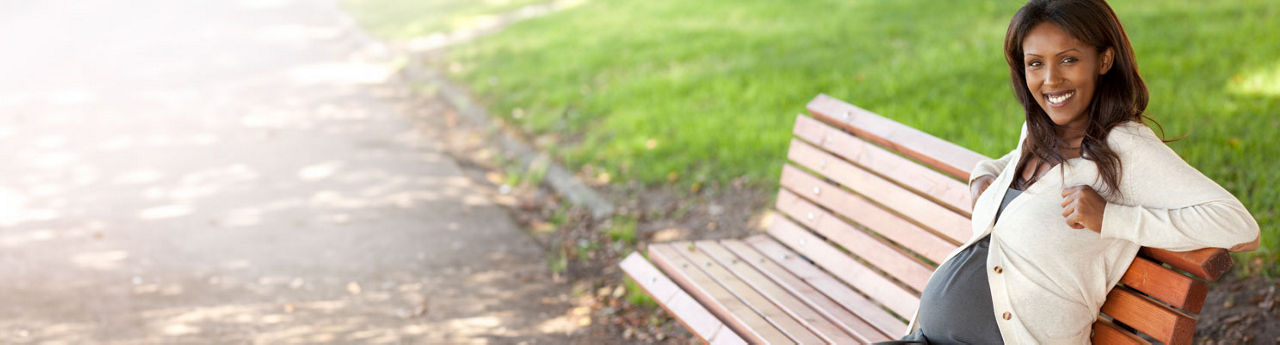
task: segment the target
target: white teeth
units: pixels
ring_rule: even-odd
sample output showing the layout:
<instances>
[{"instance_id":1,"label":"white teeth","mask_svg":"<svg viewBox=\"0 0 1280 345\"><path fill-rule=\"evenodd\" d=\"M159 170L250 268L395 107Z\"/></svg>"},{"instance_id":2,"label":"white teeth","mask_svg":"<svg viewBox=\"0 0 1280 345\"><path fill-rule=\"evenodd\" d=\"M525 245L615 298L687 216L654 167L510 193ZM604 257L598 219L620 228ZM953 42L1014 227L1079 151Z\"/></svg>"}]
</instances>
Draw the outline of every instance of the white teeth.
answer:
<instances>
[{"instance_id":1,"label":"white teeth","mask_svg":"<svg viewBox=\"0 0 1280 345\"><path fill-rule=\"evenodd\" d=\"M1048 97L1049 102L1054 103L1061 103L1068 99L1069 98L1074 95L1074 92L1070 92L1059 96L1052 96Z\"/></svg>"}]
</instances>

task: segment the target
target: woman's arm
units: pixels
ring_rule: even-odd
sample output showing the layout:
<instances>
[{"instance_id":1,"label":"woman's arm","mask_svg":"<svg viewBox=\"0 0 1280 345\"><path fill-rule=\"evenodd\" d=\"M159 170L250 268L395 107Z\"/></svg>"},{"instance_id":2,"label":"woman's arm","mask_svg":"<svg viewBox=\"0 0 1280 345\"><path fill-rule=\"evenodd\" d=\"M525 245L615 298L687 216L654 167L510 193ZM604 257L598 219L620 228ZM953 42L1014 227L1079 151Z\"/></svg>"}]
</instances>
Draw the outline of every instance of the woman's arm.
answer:
<instances>
[{"instance_id":1,"label":"woman's arm","mask_svg":"<svg viewBox=\"0 0 1280 345\"><path fill-rule=\"evenodd\" d=\"M1021 126L1018 144L1014 149L1000 158L992 160L979 161L971 171L968 183L972 189L975 181L984 176L989 176L993 177L998 175L1012 159L1026 136L1027 127L1025 122ZM973 195L976 199L977 194Z\"/></svg>"},{"instance_id":2,"label":"woman's arm","mask_svg":"<svg viewBox=\"0 0 1280 345\"><path fill-rule=\"evenodd\" d=\"M990 185L994 181L996 176L1005 169L1019 151L1020 144L1026 138L1026 125L1024 121L1021 127L1020 137L1017 146L999 159L979 161L971 171L968 183L969 184L971 200L971 208L978 198Z\"/></svg>"},{"instance_id":3,"label":"woman's arm","mask_svg":"<svg viewBox=\"0 0 1280 345\"><path fill-rule=\"evenodd\" d=\"M1143 246L1183 251L1208 247L1229 248L1236 250L1249 250L1255 248L1260 236L1258 225L1250 213L1233 195L1189 165L1144 126L1117 126L1108 137L1108 144L1119 154L1122 165L1124 190L1143 197L1130 203L1108 202L1103 210L1100 233L1103 237L1125 239Z\"/></svg>"}]
</instances>

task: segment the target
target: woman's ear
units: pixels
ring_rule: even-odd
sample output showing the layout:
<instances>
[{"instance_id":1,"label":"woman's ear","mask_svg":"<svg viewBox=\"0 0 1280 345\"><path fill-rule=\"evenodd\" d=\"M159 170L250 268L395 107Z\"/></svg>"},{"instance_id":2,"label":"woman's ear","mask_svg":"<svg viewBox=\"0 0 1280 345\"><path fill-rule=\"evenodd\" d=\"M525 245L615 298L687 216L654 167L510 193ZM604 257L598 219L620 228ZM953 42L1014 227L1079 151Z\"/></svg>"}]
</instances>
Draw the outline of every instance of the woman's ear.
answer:
<instances>
[{"instance_id":1,"label":"woman's ear","mask_svg":"<svg viewBox=\"0 0 1280 345\"><path fill-rule=\"evenodd\" d=\"M1100 55L1101 64L1099 66L1099 70L1098 74L1102 75L1106 74L1113 65L1114 57L1114 49L1111 47L1107 47Z\"/></svg>"}]
</instances>

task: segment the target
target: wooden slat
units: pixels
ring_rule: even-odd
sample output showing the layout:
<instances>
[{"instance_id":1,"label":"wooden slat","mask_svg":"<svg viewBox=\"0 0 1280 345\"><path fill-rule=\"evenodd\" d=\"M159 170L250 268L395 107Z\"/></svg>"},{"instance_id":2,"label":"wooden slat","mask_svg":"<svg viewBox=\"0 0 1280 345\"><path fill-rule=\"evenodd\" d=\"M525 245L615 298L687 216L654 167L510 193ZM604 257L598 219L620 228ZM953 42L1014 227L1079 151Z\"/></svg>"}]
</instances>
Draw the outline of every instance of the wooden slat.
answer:
<instances>
[{"instance_id":1,"label":"wooden slat","mask_svg":"<svg viewBox=\"0 0 1280 345\"><path fill-rule=\"evenodd\" d=\"M746 341L755 344L792 344L793 342L780 331L736 297L679 254L675 244L650 244L649 249L649 259L685 291Z\"/></svg>"},{"instance_id":2,"label":"wooden slat","mask_svg":"<svg viewBox=\"0 0 1280 345\"><path fill-rule=\"evenodd\" d=\"M1208 284L1181 274L1141 257L1137 257L1130 266L1121 279L1122 283L1129 287L1142 292L1149 296L1190 313L1198 314L1202 309L1208 290Z\"/></svg>"},{"instance_id":3,"label":"wooden slat","mask_svg":"<svg viewBox=\"0 0 1280 345\"><path fill-rule=\"evenodd\" d=\"M933 229L959 239L963 243L972 231L968 217L884 179L801 141L793 139L787 157L798 164L815 172L860 194L866 198L872 200Z\"/></svg>"},{"instance_id":4,"label":"wooden slat","mask_svg":"<svg viewBox=\"0 0 1280 345\"><path fill-rule=\"evenodd\" d=\"M793 132L795 136L879 175L909 188L921 195L938 201L961 213L966 217L970 215L971 203L967 181L960 181L884 149L806 115L797 115Z\"/></svg>"},{"instance_id":5,"label":"wooden slat","mask_svg":"<svg viewBox=\"0 0 1280 345\"><path fill-rule=\"evenodd\" d=\"M809 258L815 263L843 281L899 315L909 316L917 309L919 301L916 293L900 286L813 235L798 225L785 218L776 218L768 231L770 235L793 250Z\"/></svg>"},{"instance_id":6,"label":"wooden slat","mask_svg":"<svg viewBox=\"0 0 1280 345\"><path fill-rule=\"evenodd\" d=\"M1226 272L1230 270L1233 262L1227 250L1219 248L1205 248L1197 250L1182 252L1177 252L1154 248L1142 247L1140 254L1148 257L1157 262L1161 262L1182 270L1209 281L1216 281Z\"/></svg>"},{"instance_id":7,"label":"wooden slat","mask_svg":"<svg viewBox=\"0 0 1280 345\"><path fill-rule=\"evenodd\" d=\"M676 251L713 279L717 283L735 296L767 321L775 326L789 338L800 344L815 344L823 341L819 336L799 322L755 288L719 264L706 253L698 248L694 250L680 250Z\"/></svg>"},{"instance_id":8,"label":"wooden slat","mask_svg":"<svg viewBox=\"0 0 1280 345\"><path fill-rule=\"evenodd\" d=\"M719 320L646 260L638 253L632 253L620 263L621 269L661 306L695 335L705 342L709 342L724 326Z\"/></svg>"},{"instance_id":9,"label":"wooden slat","mask_svg":"<svg viewBox=\"0 0 1280 345\"><path fill-rule=\"evenodd\" d=\"M967 182L969 172L979 161L989 159L984 156L967 149L834 98L821 94L808 103L807 108L811 114L824 122L846 129L863 138L902 153L907 156L925 163Z\"/></svg>"},{"instance_id":10,"label":"wooden slat","mask_svg":"<svg viewBox=\"0 0 1280 345\"><path fill-rule=\"evenodd\" d=\"M876 218L902 218L894 216L890 216L885 212L877 211L880 207L870 202L865 198L839 188L835 185L824 181L790 164L785 164L781 174L781 185L799 195L835 210L846 216L853 218L862 213L867 213ZM923 209L909 209L903 214L929 227L945 240L957 245L967 240L972 231L969 219L963 217L949 211L944 211L956 217L947 217L943 214L932 212L941 209L937 207L933 210ZM906 227L911 230L920 229L920 227ZM886 231L893 227L885 227Z\"/></svg>"},{"instance_id":11,"label":"wooden slat","mask_svg":"<svg viewBox=\"0 0 1280 345\"><path fill-rule=\"evenodd\" d=\"M698 249L786 313L794 320L828 343L841 344L848 344L856 342L853 336L835 324L773 280L767 277L744 259L731 252L721 244L713 241L698 241L694 243Z\"/></svg>"},{"instance_id":12,"label":"wooden slat","mask_svg":"<svg viewBox=\"0 0 1280 345\"><path fill-rule=\"evenodd\" d=\"M822 205L852 219L857 223L872 230L912 252L919 254L936 263L940 262L959 246L953 243L883 210L855 195L849 194L848 198L835 197L829 198L830 202ZM825 214L832 218L837 216L818 207L810 201L800 197L786 188L781 188L774 206L780 211L803 221L808 221L812 212L815 219ZM811 228L814 225L806 222ZM830 236L824 232L824 236Z\"/></svg>"},{"instance_id":13,"label":"wooden slat","mask_svg":"<svg viewBox=\"0 0 1280 345\"><path fill-rule=\"evenodd\" d=\"M820 268L800 258L800 256L775 240L765 235L755 235L744 240L752 247L771 260L845 308L853 312L885 334L892 335L905 334L907 324L894 316L880 305L856 292L847 285Z\"/></svg>"},{"instance_id":14,"label":"wooden slat","mask_svg":"<svg viewBox=\"0 0 1280 345\"><path fill-rule=\"evenodd\" d=\"M1194 331L1195 319L1168 307L1163 306L1148 298L1122 287L1115 287L1108 295L1107 299L1101 309L1102 312L1118 321L1167 344L1190 344Z\"/></svg>"},{"instance_id":15,"label":"wooden slat","mask_svg":"<svg viewBox=\"0 0 1280 345\"><path fill-rule=\"evenodd\" d=\"M1151 343L1126 330L1121 329L1120 327L1105 319L1100 318L1092 325L1093 333L1091 341L1094 344L1117 345L1151 345Z\"/></svg>"},{"instance_id":16,"label":"wooden slat","mask_svg":"<svg viewBox=\"0 0 1280 345\"><path fill-rule=\"evenodd\" d=\"M722 326L720 330L708 341L703 341L712 345L744 345L749 344L726 326Z\"/></svg>"},{"instance_id":17,"label":"wooden slat","mask_svg":"<svg viewBox=\"0 0 1280 345\"><path fill-rule=\"evenodd\" d=\"M798 299L804 302L837 326L856 337L859 343L869 343L890 340L891 338L867 323L860 317L853 314L827 296L764 255L743 241L735 240L725 240L720 243L744 261L788 291Z\"/></svg>"},{"instance_id":18,"label":"wooden slat","mask_svg":"<svg viewBox=\"0 0 1280 345\"><path fill-rule=\"evenodd\" d=\"M802 224L880 269L918 290L923 290L933 272L933 268L910 257L902 250L884 243L811 203L796 196L788 190L782 189L779 194L776 204L779 211L792 217Z\"/></svg>"}]
</instances>

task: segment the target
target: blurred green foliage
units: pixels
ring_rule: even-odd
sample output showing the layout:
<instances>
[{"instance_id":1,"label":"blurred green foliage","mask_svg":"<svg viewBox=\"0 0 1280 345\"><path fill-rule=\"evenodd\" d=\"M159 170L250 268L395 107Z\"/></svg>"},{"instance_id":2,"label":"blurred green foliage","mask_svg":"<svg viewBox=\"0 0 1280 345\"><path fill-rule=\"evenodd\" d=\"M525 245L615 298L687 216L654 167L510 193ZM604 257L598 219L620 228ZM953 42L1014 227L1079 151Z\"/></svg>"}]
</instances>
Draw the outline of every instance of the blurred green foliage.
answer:
<instances>
[{"instance_id":1,"label":"blurred green foliage","mask_svg":"<svg viewBox=\"0 0 1280 345\"><path fill-rule=\"evenodd\" d=\"M757 187L775 188L794 117L815 94L825 93L995 158L1013 148L1022 116L1012 95L1001 47L1005 28L1022 1L762 1L758 0L650 1L595 0L569 10L514 24L497 34L454 49L439 66L469 86L497 114L534 136L554 139L553 153L573 169L589 165L595 173L609 173L614 181L691 185L742 177ZM1169 138L1190 135L1170 144L1181 156L1243 200L1264 228L1263 251L1240 258L1250 267L1274 267L1280 233L1276 212L1280 191L1280 145L1280 43L1280 2L1259 0L1210 2L1156 0L1113 4L1135 47L1139 65L1152 94L1148 113L1162 124Z\"/></svg>"}]
</instances>

